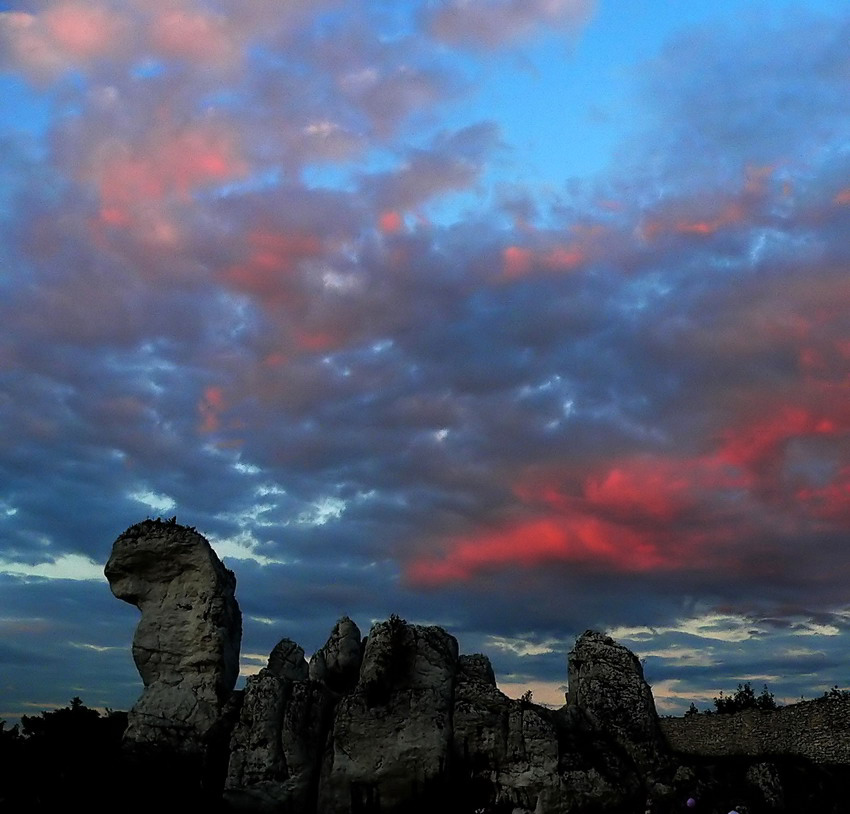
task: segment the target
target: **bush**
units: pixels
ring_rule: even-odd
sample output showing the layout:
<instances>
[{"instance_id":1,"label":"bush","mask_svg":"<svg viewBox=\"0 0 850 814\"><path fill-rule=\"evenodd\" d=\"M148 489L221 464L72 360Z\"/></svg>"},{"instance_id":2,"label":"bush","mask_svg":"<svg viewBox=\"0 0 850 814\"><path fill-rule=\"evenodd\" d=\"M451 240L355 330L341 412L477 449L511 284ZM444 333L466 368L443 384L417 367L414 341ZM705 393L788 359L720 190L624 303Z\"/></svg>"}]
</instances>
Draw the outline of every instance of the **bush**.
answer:
<instances>
[{"instance_id":1,"label":"bush","mask_svg":"<svg viewBox=\"0 0 850 814\"><path fill-rule=\"evenodd\" d=\"M739 684L734 694L726 697L721 690L720 696L714 698L714 703L717 713L724 714L730 714L746 710L773 710L779 708L772 694L765 684L762 691L757 697L750 683Z\"/></svg>"}]
</instances>

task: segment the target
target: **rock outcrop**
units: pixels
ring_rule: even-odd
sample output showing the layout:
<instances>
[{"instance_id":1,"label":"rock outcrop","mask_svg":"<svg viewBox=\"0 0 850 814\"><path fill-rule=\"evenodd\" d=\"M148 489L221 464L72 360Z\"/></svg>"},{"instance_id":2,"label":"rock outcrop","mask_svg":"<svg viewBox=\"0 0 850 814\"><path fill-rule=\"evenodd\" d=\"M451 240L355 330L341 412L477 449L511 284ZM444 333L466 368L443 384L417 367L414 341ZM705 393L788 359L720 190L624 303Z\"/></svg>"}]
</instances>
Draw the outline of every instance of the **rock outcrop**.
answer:
<instances>
[{"instance_id":1,"label":"rock outcrop","mask_svg":"<svg viewBox=\"0 0 850 814\"><path fill-rule=\"evenodd\" d=\"M328 814L370 809L380 805L380 811L401 810L413 800L423 801L434 798L445 779L450 740L454 683L459 647L453 637L440 628L410 625L395 616L387 621L374 625L367 639L358 681L352 692L341 698L336 708L323 764L319 789L319 810Z\"/></svg>"},{"instance_id":2,"label":"rock outcrop","mask_svg":"<svg viewBox=\"0 0 850 814\"><path fill-rule=\"evenodd\" d=\"M241 636L241 614L234 596L235 576L225 568L205 538L194 530L171 522L147 521L134 525L117 538L104 571L114 595L140 608L141 616L133 641L132 654L145 688L130 714L124 741L139 748L149 747L203 755L212 740L219 736L220 722L238 674Z\"/></svg>"},{"instance_id":3,"label":"rock outcrop","mask_svg":"<svg viewBox=\"0 0 850 814\"><path fill-rule=\"evenodd\" d=\"M333 702L332 694L322 683L308 679L308 666L302 649L289 639L284 639L272 650L267 667L247 680L239 720L233 731L230 747L230 759L225 786L225 796L233 809L246 811L290 812L294 813L314 811L318 778Z\"/></svg>"},{"instance_id":4,"label":"rock outcrop","mask_svg":"<svg viewBox=\"0 0 850 814\"><path fill-rule=\"evenodd\" d=\"M340 619L333 629L327 643L314 654L309 663L309 677L324 684L332 691L343 693L353 690L358 682L363 655L364 645L359 628L348 616Z\"/></svg>"},{"instance_id":5,"label":"rock outcrop","mask_svg":"<svg viewBox=\"0 0 850 814\"><path fill-rule=\"evenodd\" d=\"M130 715L124 742L144 753L145 746L167 755L196 755L204 777L185 785L185 805L216 805L222 796L229 811L289 814L394 814L439 811L443 814L584 814L610 812L678 813L689 797L699 798L700 810L715 814L736 807L756 813L817 809L835 814L844 808L824 808L850 780L850 769L814 774L814 791L805 767L760 755L709 761L669 747L638 658L604 634L586 631L568 656L568 703L558 710L506 697L497 687L491 663L484 654L459 655L457 641L443 629L410 624L397 617L374 624L365 640L355 622L343 616L308 663L300 646L284 638L272 649L267 666L248 679L244 691L234 691L240 639L240 614L234 598L234 579L198 532L170 523L149 520L127 530L115 543L106 571L113 593L142 609L132 651L146 687ZM161 773L171 773L138 809L147 811L189 764L170 759L144 765L152 780ZM845 731L832 722L826 732Z\"/></svg>"},{"instance_id":6,"label":"rock outcrop","mask_svg":"<svg viewBox=\"0 0 850 814\"><path fill-rule=\"evenodd\" d=\"M577 641L568 658L568 704L583 710L608 729L643 769L656 766L667 749L660 727L652 693L645 679L640 662L633 653L604 634L587 630Z\"/></svg>"}]
</instances>

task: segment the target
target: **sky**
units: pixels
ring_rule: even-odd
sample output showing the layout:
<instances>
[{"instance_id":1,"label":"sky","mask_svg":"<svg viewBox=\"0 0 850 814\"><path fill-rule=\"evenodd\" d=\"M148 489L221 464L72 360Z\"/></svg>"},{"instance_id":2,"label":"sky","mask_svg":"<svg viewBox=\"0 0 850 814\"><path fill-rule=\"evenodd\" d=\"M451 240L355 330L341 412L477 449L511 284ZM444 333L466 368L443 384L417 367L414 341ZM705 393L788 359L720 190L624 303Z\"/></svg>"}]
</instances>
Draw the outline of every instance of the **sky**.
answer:
<instances>
[{"instance_id":1,"label":"sky","mask_svg":"<svg viewBox=\"0 0 850 814\"><path fill-rule=\"evenodd\" d=\"M80 698L90 707L127 709L142 691L129 649L139 611L113 598L102 572L114 539L131 524L161 515L198 528L235 574L244 621L241 680L259 669L281 636L317 650L342 614L367 628L392 613L451 631L464 653L486 652L504 692L560 706L566 686L566 654L584 629L605 630L640 656L661 714L681 714L748 680L786 704L850 682L850 12L845 1L651 0L29 0L0 3L0 717L10 720Z\"/></svg>"}]
</instances>

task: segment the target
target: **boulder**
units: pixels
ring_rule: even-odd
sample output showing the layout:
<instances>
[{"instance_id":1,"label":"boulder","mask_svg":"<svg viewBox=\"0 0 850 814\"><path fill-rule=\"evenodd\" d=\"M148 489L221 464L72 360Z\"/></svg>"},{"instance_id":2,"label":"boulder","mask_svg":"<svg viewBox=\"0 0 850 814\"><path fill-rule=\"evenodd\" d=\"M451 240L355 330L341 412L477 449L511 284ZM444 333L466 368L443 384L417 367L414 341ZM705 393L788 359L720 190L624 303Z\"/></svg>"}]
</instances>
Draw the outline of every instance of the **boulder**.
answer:
<instances>
[{"instance_id":1,"label":"boulder","mask_svg":"<svg viewBox=\"0 0 850 814\"><path fill-rule=\"evenodd\" d=\"M236 581L232 572L225 568L205 538L193 529L168 522L148 520L128 528L115 542L104 572L115 596L140 608L141 615L132 644L133 657L145 686L141 696L130 712L124 743L142 749L147 747L203 756L213 733L220 731L219 722L238 675L241 634L241 614L234 595Z\"/></svg>"}]
</instances>

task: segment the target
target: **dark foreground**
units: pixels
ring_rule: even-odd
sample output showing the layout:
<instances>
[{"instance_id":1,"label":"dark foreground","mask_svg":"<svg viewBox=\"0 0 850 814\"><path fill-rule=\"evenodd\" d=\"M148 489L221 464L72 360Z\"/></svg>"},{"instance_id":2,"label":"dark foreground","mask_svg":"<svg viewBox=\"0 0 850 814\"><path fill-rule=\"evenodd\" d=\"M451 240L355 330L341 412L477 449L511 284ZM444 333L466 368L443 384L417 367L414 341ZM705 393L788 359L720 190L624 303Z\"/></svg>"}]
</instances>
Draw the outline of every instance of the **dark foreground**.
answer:
<instances>
[{"instance_id":1,"label":"dark foreground","mask_svg":"<svg viewBox=\"0 0 850 814\"><path fill-rule=\"evenodd\" d=\"M235 811L222 800L224 766L201 766L189 760L152 753L143 758L127 752L121 744L128 716L122 712L100 714L75 699L69 708L25 718L22 727L11 730L0 727L0 812L57 812L80 805L88 812L113 811L147 814L158 809L215 812ZM670 814L693 811L697 814L726 814L733 809L742 814L813 812L820 814L845 814L850 808L850 767L817 765L793 756L773 756L761 762L741 758L699 759L684 757L671 778L669 799L653 803L652 814ZM405 812L438 811L442 814L511 814L511 807L483 803L461 776L452 783L406 803ZM625 807L585 809L587 814L644 814L646 804L634 802ZM352 800L351 814L385 814L378 801ZM689 807L686 800L696 794L696 805ZM774 799L770 799L771 784L777 789Z\"/></svg>"}]
</instances>

